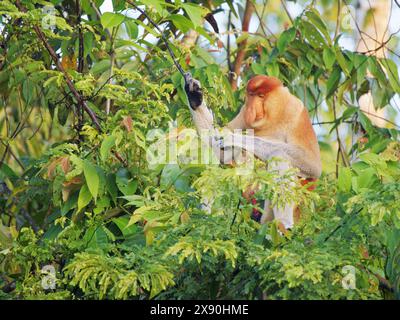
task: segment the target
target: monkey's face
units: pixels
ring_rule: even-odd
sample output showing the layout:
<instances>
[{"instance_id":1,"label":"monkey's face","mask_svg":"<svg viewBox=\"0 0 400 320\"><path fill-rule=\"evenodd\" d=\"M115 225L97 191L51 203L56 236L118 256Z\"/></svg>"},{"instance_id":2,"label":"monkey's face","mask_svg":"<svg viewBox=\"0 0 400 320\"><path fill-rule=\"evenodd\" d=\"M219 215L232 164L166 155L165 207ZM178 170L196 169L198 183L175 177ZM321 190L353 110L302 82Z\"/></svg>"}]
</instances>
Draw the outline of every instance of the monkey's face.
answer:
<instances>
[{"instance_id":1,"label":"monkey's face","mask_svg":"<svg viewBox=\"0 0 400 320\"><path fill-rule=\"evenodd\" d=\"M246 125L252 128L258 127L264 123L266 114L264 106L264 102L265 98L264 94L247 94L246 103L244 111L244 118Z\"/></svg>"},{"instance_id":2,"label":"monkey's face","mask_svg":"<svg viewBox=\"0 0 400 320\"><path fill-rule=\"evenodd\" d=\"M250 79L247 85L246 90L246 101L244 118L246 125L252 128L258 128L266 123L267 119L267 115L266 96L271 92L277 88L283 86L280 80L276 78L263 75L258 75Z\"/></svg>"}]
</instances>

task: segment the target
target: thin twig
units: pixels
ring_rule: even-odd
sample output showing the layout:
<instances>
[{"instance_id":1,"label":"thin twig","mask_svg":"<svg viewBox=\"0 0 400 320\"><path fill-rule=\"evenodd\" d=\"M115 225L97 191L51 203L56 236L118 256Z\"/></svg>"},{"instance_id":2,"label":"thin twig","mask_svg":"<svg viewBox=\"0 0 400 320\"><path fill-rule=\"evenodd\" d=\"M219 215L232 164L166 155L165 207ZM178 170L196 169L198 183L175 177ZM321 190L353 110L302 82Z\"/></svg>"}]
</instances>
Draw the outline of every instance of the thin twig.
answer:
<instances>
[{"instance_id":1,"label":"thin twig","mask_svg":"<svg viewBox=\"0 0 400 320\"><path fill-rule=\"evenodd\" d=\"M338 148L338 153L340 153L343 162L345 166L347 166L349 165L346 159L342 145L339 133L338 125L336 125L335 128L337 138ZM332 102L334 117L335 120L337 120L336 105L336 96L334 96ZM338 177L338 159L337 157L336 166L336 174Z\"/></svg>"},{"instance_id":2,"label":"thin twig","mask_svg":"<svg viewBox=\"0 0 400 320\"><path fill-rule=\"evenodd\" d=\"M131 1L130 0L126 0L126 2L132 6L147 18L150 23L156 28L164 42L175 65L184 78L185 77L185 73L183 69L177 60L170 46L169 45L168 41L163 33L155 22L149 17L145 11L144 11Z\"/></svg>"},{"instance_id":3,"label":"thin twig","mask_svg":"<svg viewBox=\"0 0 400 320\"><path fill-rule=\"evenodd\" d=\"M122 157L117 151L113 150L112 149L112 154L122 163L124 167L128 167L128 163L127 160Z\"/></svg>"},{"instance_id":4,"label":"thin twig","mask_svg":"<svg viewBox=\"0 0 400 320\"><path fill-rule=\"evenodd\" d=\"M101 19L101 13L94 2L92 1L94 0L89 0L90 2L90 4L95 13L98 20L100 21ZM109 28L105 28L105 31L107 35L109 38L110 40L111 38L111 34L109 30L107 29Z\"/></svg>"},{"instance_id":5,"label":"thin twig","mask_svg":"<svg viewBox=\"0 0 400 320\"><path fill-rule=\"evenodd\" d=\"M79 43L78 56L78 72L82 74L84 67L84 42L82 30L81 21L81 11L80 0L76 0L77 21L78 29L78 39Z\"/></svg>"},{"instance_id":6,"label":"thin twig","mask_svg":"<svg viewBox=\"0 0 400 320\"><path fill-rule=\"evenodd\" d=\"M348 223L350 220L352 218L359 214L362 210L362 208L361 208L354 212L354 214L349 214L348 218L343 221L332 230L326 238L325 236L324 242L325 242L331 238L336 232L338 230Z\"/></svg>"},{"instance_id":7,"label":"thin twig","mask_svg":"<svg viewBox=\"0 0 400 320\"><path fill-rule=\"evenodd\" d=\"M112 84L112 80L114 72L115 58L115 54L114 41L116 32L117 31L113 32L113 35L110 40L111 41L110 46L110 53L109 51L110 59L110 76L108 82L108 84ZM106 105L106 114L109 115L111 107L112 102L111 98L107 98Z\"/></svg>"},{"instance_id":8,"label":"thin twig","mask_svg":"<svg viewBox=\"0 0 400 320\"><path fill-rule=\"evenodd\" d=\"M292 24L293 24L293 19L290 14L288 10L286 5L285 0L281 0L281 3L288 17Z\"/></svg>"},{"instance_id":9,"label":"thin twig","mask_svg":"<svg viewBox=\"0 0 400 320\"><path fill-rule=\"evenodd\" d=\"M374 117L375 117L384 121L398 128L400 128L400 126L393 122L385 118L369 112L364 110L361 110L362 112Z\"/></svg>"},{"instance_id":10,"label":"thin twig","mask_svg":"<svg viewBox=\"0 0 400 320\"><path fill-rule=\"evenodd\" d=\"M337 18L336 23L335 34L334 39L336 39L340 29L340 23L341 7L341 0L336 0L338 1L337 10Z\"/></svg>"},{"instance_id":11,"label":"thin twig","mask_svg":"<svg viewBox=\"0 0 400 320\"><path fill-rule=\"evenodd\" d=\"M21 161L18 158L14 153L10 147L8 147L8 153L14 158L17 163L21 168L23 170L25 170L25 168ZM6 142L0 141L7 149L7 145L8 146L10 145L5 143ZM2 161L1 164L3 163Z\"/></svg>"},{"instance_id":12,"label":"thin twig","mask_svg":"<svg viewBox=\"0 0 400 320\"><path fill-rule=\"evenodd\" d=\"M84 65L84 41L82 31L81 20L81 16L82 12L81 11L80 0L76 0L76 12L77 16L78 38L78 67L77 69L78 73L83 73ZM84 118L84 114L82 106L81 108L78 108L77 113L78 113L77 120L78 120L77 125L78 139L78 143L79 143L83 140L82 138L81 131L83 126Z\"/></svg>"},{"instance_id":13,"label":"thin twig","mask_svg":"<svg viewBox=\"0 0 400 320\"><path fill-rule=\"evenodd\" d=\"M63 75L65 79L67 85L74 96L78 103L85 111L88 114L98 131L101 131L101 127L99 123L96 115L88 106L86 102L83 97L79 94L72 81L70 77L60 62L56 53L47 40L43 32L37 25L33 25L33 28L38 37L41 41L47 50L56 66L56 67ZM16 0L15 4L21 12L27 12L27 9L21 4L20 0Z\"/></svg>"}]
</instances>

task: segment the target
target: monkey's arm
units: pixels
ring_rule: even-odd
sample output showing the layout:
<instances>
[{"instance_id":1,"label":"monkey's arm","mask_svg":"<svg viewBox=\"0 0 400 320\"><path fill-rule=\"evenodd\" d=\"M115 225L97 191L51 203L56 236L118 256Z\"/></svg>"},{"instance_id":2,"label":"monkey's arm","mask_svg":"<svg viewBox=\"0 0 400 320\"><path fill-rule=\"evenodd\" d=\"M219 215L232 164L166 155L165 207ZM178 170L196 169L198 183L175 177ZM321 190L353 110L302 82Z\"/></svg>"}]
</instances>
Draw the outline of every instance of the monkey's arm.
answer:
<instances>
[{"instance_id":1,"label":"monkey's arm","mask_svg":"<svg viewBox=\"0 0 400 320\"><path fill-rule=\"evenodd\" d=\"M204 101L202 92L200 84L198 80L192 78L192 77L188 72L185 76L185 89L188 99L193 120L196 127L199 133L203 130L211 130L216 133L214 125L214 118L212 112L207 107ZM235 129L245 129L246 127L244 122L243 111L243 107L237 116L224 127L232 131Z\"/></svg>"},{"instance_id":2,"label":"monkey's arm","mask_svg":"<svg viewBox=\"0 0 400 320\"><path fill-rule=\"evenodd\" d=\"M233 120L230 121L226 126L226 128L230 129L232 131L236 129L248 129L248 128L245 123L244 118L243 111L244 113L243 106L240 111Z\"/></svg>"},{"instance_id":3,"label":"monkey's arm","mask_svg":"<svg viewBox=\"0 0 400 320\"><path fill-rule=\"evenodd\" d=\"M253 154L261 160L265 161L274 157L280 157L289 160L293 167L299 168L301 174L306 177L318 178L321 173L320 161L310 152L299 145L269 140L259 137L247 135L242 135L232 134L219 141L220 147L224 148L231 147L239 147Z\"/></svg>"},{"instance_id":4,"label":"monkey's arm","mask_svg":"<svg viewBox=\"0 0 400 320\"><path fill-rule=\"evenodd\" d=\"M193 79L190 73L185 73L185 89L188 100L190 107L190 109L194 123L198 132L201 133L202 130L210 130L214 131L214 118L212 112L209 110L204 102L202 91L199 80Z\"/></svg>"},{"instance_id":5,"label":"monkey's arm","mask_svg":"<svg viewBox=\"0 0 400 320\"><path fill-rule=\"evenodd\" d=\"M185 76L185 89L190 107L193 121L198 132L204 141L210 145L214 151L214 153L221 163L231 163L234 158L235 160L241 151L241 148L232 148L229 150L222 150L218 140L221 136L221 131L226 133L227 128L229 133L235 129L245 129L245 125L243 115L243 107L238 115L221 130L214 129L214 118L212 112L207 107L203 99L203 96L200 84L198 80L193 79L189 72Z\"/></svg>"}]
</instances>

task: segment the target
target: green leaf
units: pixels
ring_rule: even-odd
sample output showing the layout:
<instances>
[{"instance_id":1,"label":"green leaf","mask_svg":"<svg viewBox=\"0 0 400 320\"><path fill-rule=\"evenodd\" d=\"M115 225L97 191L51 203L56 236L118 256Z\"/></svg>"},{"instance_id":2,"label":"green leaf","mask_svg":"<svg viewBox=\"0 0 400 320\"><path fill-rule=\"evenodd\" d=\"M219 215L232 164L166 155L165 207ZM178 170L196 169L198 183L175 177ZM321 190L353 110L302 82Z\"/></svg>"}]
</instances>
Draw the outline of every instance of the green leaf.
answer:
<instances>
[{"instance_id":1,"label":"green leaf","mask_svg":"<svg viewBox=\"0 0 400 320\"><path fill-rule=\"evenodd\" d=\"M172 21L176 28L177 28L183 32L185 33L189 31L190 29L194 29L194 24L188 19L185 16L176 14L173 14L168 17L171 21Z\"/></svg>"},{"instance_id":2,"label":"green leaf","mask_svg":"<svg viewBox=\"0 0 400 320\"><path fill-rule=\"evenodd\" d=\"M360 85L362 84L365 79L367 71L368 65L368 57L364 55L356 54L354 56L354 66L357 71L357 84Z\"/></svg>"},{"instance_id":3,"label":"green leaf","mask_svg":"<svg viewBox=\"0 0 400 320\"><path fill-rule=\"evenodd\" d=\"M84 55L85 57L89 54L91 53L93 47L93 43L94 37L92 33L90 32L85 32L84 35Z\"/></svg>"},{"instance_id":4,"label":"green leaf","mask_svg":"<svg viewBox=\"0 0 400 320\"><path fill-rule=\"evenodd\" d=\"M85 185L83 185L79 193L78 202L78 212L79 212L85 207L89 204L93 197L92 196L86 183Z\"/></svg>"},{"instance_id":5,"label":"green leaf","mask_svg":"<svg viewBox=\"0 0 400 320\"><path fill-rule=\"evenodd\" d=\"M359 109L358 107L350 106L348 107L347 107L345 111L343 113L341 118L344 120L348 119L349 118L355 114Z\"/></svg>"},{"instance_id":6,"label":"green leaf","mask_svg":"<svg viewBox=\"0 0 400 320\"><path fill-rule=\"evenodd\" d=\"M352 178L352 184L353 190L357 192L361 192L361 189L370 188L376 180L376 176L375 171L372 167L367 168L367 169L360 171L358 176Z\"/></svg>"},{"instance_id":7,"label":"green leaf","mask_svg":"<svg viewBox=\"0 0 400 320\"><path fill-rule=\"evenodd\" d=\"M104 171L101 167L97 166L95 167L99 178L98 196L98 197L102 197L105 194L106 190L107 179L106 175Z\"/></svg>"},{"instance_id":8,"label":"green leaf","mask_svg":"<svg viewBox=\"0 0 400 320\"><path fill-rule=\"evenodd\" d=\"M123 0L112 0L113 6L114 11L119 11L124 9L125 7L125 1Z\"/></svg>"},{"instance_id":9,"label":"green leaf","mask_svg":"<svg viewBox=\"0 0 400 320\"><path fill-rule=\"evenodd\" d=\"M154 7L154 8L158 14L163 15L163 6L164 2L159 0L141 0L141 2L147 6L148 8Z\"/></svg>"},{"instance_id":10,"label":"green leaf","mask_svg":"<svg viewBox=\"0 0 400 320\"><path fill-rule=\"evenodd\" d=\"M350 192L352 184L352 176L351 169L348 167L340 167L339 170L338 183L337 181L338 186L338 190L342 192Z\"/></svg>"},{"instance_id":11,"label":"green leaf","mask_svg":"<svg viewBox=\"0 0 400 320\"><path fill-rule=\"evenodd\" d=\"M110 135L111 136L107 136L103 141L100 148L100 155L103 162L105 162L107 159L110 153L111 149L115 144L115 140L116 140L114 136Z\"/></svg>"},{"instance_id":12,"label":"green leaf","mask_svg":"<svg viewBox=\"0 0 400 320\"><path fill-rule=\"evenodd\" d=\"M133 224L129 226L128 225L130 219L131 218L127 216L124 216L120 217L112 219L112 220L118 227L121 231L124 237L135 234L136 233L139 231L139 227L135 224Z\"/></svg>"},{"instance_id":13,"label":"green leaf","mask_svg":"<svg viewBox=\"0 0 400 320\"><path fill-rule=\"evenodd\" d=\"M334 51L330 48L326 47L328 48L324 48L323 53L323 60L325 65L327 69L331 70L336 60L336 56Z\"/></svg>"},{"instance_id":14,"label":"green leaf","mask_svg":"<svg viewBox=\"0 0 400 320\"><path fill-rule=\"evenodd\" d=\"M326 25L321 18L319 12L313 8L310 9L310 10L305 13L305 14L310 21L324 36L328 42L329 43L331 42L330 35Z\"/></svg>"},{"instance_id":15,"label":"green leaf","mask_svg":"<svg viewBox=\"0 0 400 320\"><path fill-rule=\"evenodd\" d=\"M118 189L116 183L116 178L115 174L111 173L107 175L106 182L106 186L107 190L111 197L111 198L115 204L118 193Z\"/></svg>"},{"instance_id":16,"label":"green leaf","mask_svg":"<svg viewBox=\"0 0 400 320\"><path fill-rule=\"evenodd\" d=\"M398 71L397 67L394 61L393 61L389 59L380 59L379 61L385 69L389 80L389 82L392 88L396 93L400 93L400 83Z\"/></svg>"},{"instance_id":17,"label":"green leaf","mask_svg":"<svg viewBox=\"0 0 400 320\"><path fill-rule=\"evenodd\" d=\"M230 105L231 105L232 108L236 108L237 106L237 101L234 96L234 94L232 90L232 88L227 77L224 76L222 79L223 84L224 88L225 95L226 95Z\"/></svg>"},{"instance_id":18,"label":"green leaf","mask_svg":"<svg viewBox=\"0 0 400 320\"><path fill-rule=\"evenodd\" d=\"M270 234L272 242L274 246L278 246L282 241L282 239L279 232L278 225L278 220L274 220L271 225Z\"/></svg>"},{"instance_id":19,"label":"green leaf","mask_svg":"<svg viewBox=\"0 0 400 320\"><path fill-rule=\"evenodd\" d=\"M195 4L189 3L183 3L182 6L185 11L188 15L195 28L199 26L202 26L204 20L203 19L208 10Z\"/></svg>"},{"instance_id":20,"label":"green leaf","mask_svg":"<svg viewBox=\"0 0 400 320\"><path fill-rule=\"evenodd\" d=\"M60 232L62 232L63 228L59 225L51 225L49 229L43 234L43 239L50 240L55 240Z\"/></svg>"},{"instance_id":21,"label":"green leaf","mask_svg":"<svg viewBox=\"0 0 400 320\"><path fill-rule=\"evenodd\" d=\"M34 90L34 86L32 80L28 79L26 79L23 83L22 90L23 96L26 103L27 104L29 104L31 102L33 95Z\"/></svg>"},{"instance_id":22,"label":"green leaf","mask_svg":"<svg viewBox=\"0 0 400 320\"><path fill-rule=\"evenodd\" d=\"M104 28L110 28L115 27L119 25L125 20L125 16L121 14L118 13L106 12L101 16L101 24L102 24Z\"/></svg>"},{"instance_id":23,"label":"green leaf","mask_svg":"<svg viewBox=\"0 0 400 320\"><path fill-rule=\"evenodd\" d=\"M95 166L87 160L85 160L83 164L83 168L84 174L88 188L94 199L96 199L98 194L99 186L99 177Z\"/></svg>"},{"instance_id":24,"label":"green leaf","mask_svg":"<svg viewBox=\"0 0 400 320\"><path fill-rule=\"evenodd\" d=\"M64 203L61 209L61 215L63 216L67 214L71 209L76 208L79 197L78 193L76 191L75 193L68 197L67 201Z\"/></svg>"},{"instance_id":25,"label":"green leaf","mask_svg":"<svg viewBox=\"0 0 400 320\"><path fill-rule=\"evenodd\" d=\"M109 59L105 59L95 63L92 68L91 70L91 74L96 75L98 75L107 70L110 68L110 63Z\"/></svg>"},{"instance_id":26,"label":"green leaf","mask_svg":"<svg viewBox=\"0 0 400 320\"><path fill-rule=\"evenodd\" d=\"M126 196L132 195L136 192L137 188L137 180L130 178L130 174L124 167L117 172L116 177L116 184L119 190Z\"/></svg>"},{"instance_id":27,"label":"green leaf","mask_svg":"<svg viewBox=\"0 0 400 320\"><path fill-rule=\"evenodd\" d=\"M341 50L337 47L335 47L335 55L339 65L346 75L348 76L350 75L349 68L349 64L345 57L344 56Z\"/></svg>"},{"instance_id":28,"label":"green leaf","mask_svg":"<svg viewBox=\"0 0 400 320\"><path fill-rule=\"evenodd\" d=\"M306 38L313 48L318 49L323 48L321 47L326 47L326 43L320 32L318 31L314 25L306 21L302 21L301 28L302 28L302 32Z\"/></svg>"},{"instance_id":29,"label":"green leaf","mask_svg":"<svg viewBox=\"0 0 400 320\"><path fill-rule=\"evenodd\" d=\"M234 1L233 0L230 0L226 1L230 9L236 18L238 18L239 17L237 12L236 11L235 6L233 4Z\"/></svg>"},{"instance_id":30,"label":"green leaf","mask_svg":"<svg viewBox=\"0 0 400 320\"><path fill-rule=\"evenodd\" d=\"M327 82L327 90L326 99L327 99L333 95L333 94L337 89L340 79L341 72L340 68L336 67L333 71Z\"/></svg>"},{"instance_id":31,"label":"green leaf","mask_svg":"<svg viewBox=\"0 0 400 320\"><path fill-rule=\"evenodd\" d=\"M357 83L359 86L356 97L357 97L357 100L359 100L361 96L368 93L370 90L370 81L367 80L369 79L364 79L360 86L360 82L357 81ZM374 79L370 79L375 82L377 81ZM374 105L375 107L375 104Z\"/></svg>"},{"instance_id":32,"label":"green leaf","mask_svg":"<svg viewBox=\"0 0 400 320\"><path fill-rule=\"evenodd\" d=\"M373 104L375 108L379 109L383 107L390 102L388 100L386 88L382 88L379 84L379 82L374 79L372 79L371 84L371 92L373 100Z\"/></svg>"},{"instance_id":33,"label":"green leaf","mask_svg":"<svg viewBox=\"0 0 400 320\"><path fill-rule=\"evenodd\" d=\"M387 81L385 74L376 58L371 56L369 57L368 58L368 69L372 74L379 82L381 84L385 84Z\"/></svg>"},{"instance_id":34,"label":"green leaf","mask_svg":"<svg viewBox=\"0 0 400 320\"><path fill-rule=\"evenodd\" d=\"M100 249L104 249L107 246L108 242L108 238L107 234L104 229L106 228L102 226L95 227L97 226L93 226L93 227L88 228L85 234L84 239L86 242L87 240L87 246L90 248Z\"/></svg>"},{"instance_id":35,"label":"green leaf","mask_svg":"<svg viewBox=\"0 0 400 320\"><path fill-rule=\"evenodd\" d=\"M131 39L135 39L138 37L139 31L137 24L132 20L131 19L127 19L124 24L125 24L126 30L128 35Z\"/></svg>"},{"instance_id":36,"label":"green leaf","mask_svg":"<svg viewBox=\"0 0 400 320\"><path fill-rule=\"evenodd\" d=\"M18 178L18 176L6 163L2 163L0 170L0 180L4 180L5 178L9 178L10 180L14 180Z\"/></svg>"},{"instance_id":37,"label":"green leaf","mask_svg":"<svg viewBox=\"0 0 400 320\"><path fill-rule=\"evenodd\" d=\"M174 183L181 173L181 170L178 164L167 164L164 168L161 175L160 186L166 189L170 187Z\"/></svg>"},{"instance_id":38,"label":"green leaf","mask_svg":"<svg viewBox=\"0 0 400 320\"><path fill-rule=\"evenodd\" d=\"M253 72L257 75L257 74L261 75L265 74L265 70L263 65L259 63L254 62L254 63L251 64L251 68Z\"/></svg>"},{"instance_id":39,"label":"green leaf","mask_svg":"<svg viewBox=\"0 0 400 320\"><path fill-rule=\"evenodd\" d=\"M323 60L321 56L317 51L313 50L309 50L306 54L307 59L314 65L317 66L319 66L323 65Z\"/></svg>"},{"instance_id":40,"label":"green leaf","mask_svg":"<svg viewBox=\"0 0 400 320\"><path fill-rule=\"evenodd\" d=\"M189 177L185 175L181 175L175 180L174 185L177 191L179 191L185 193L192 191L191 187L190 186L190 179Z\"/></svg>"},{"instance_id":41,"label":"green leaf","mask_svg":"<svg viewBox=\"0 0 400 320\"><path fill-rule=\"evenodd\" d=\"M271 63L266 65L266 71L267 75L277 77L279 77L280 72L278 63Z\"/></svg>"},{"instance_id":42,"label":"green leaf","mask_svg":"<svg viewBox=\"0 0 400 320\"><path fill-rule=\"evenodd\" d=\"M289 29L284 31L279 38L277 42L277 47L280 53L282 53L285 49L289 43L295 39L296 31L296 29L292 27L292 28Z\"/></svg>"}]
</instances>

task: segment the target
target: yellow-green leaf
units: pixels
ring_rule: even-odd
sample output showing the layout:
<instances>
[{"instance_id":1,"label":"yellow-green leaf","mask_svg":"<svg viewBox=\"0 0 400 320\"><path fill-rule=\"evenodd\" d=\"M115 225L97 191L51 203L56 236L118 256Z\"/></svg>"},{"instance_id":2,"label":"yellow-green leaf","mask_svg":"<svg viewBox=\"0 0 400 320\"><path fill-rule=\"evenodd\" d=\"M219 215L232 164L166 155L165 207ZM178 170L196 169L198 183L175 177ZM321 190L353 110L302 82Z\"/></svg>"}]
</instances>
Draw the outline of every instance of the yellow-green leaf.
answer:
<instances>
[{"instance_id":1,"label":"yellow-green leaf","mask_svg":"<svg viewBox=\"0 0 400 320\"><path fill-rule=\"evenodd\" d=\"M95 166L88 161L86 159L83 164L83 168L84 174L88 188L90 192L94 199L96 199L98 194L99 186L99 177Z\"/></svg>"},{"instance_id":2,"label":"yellow-green leaf","mask_svg":"<svg viewBox=\"0 0 400 320\"><path fill-rule=\"evenodd\" d=\"M90 202L92 198L92 195L89 190L87 184L83 185L79 193L78 202L78 212L80 212L82 208L86 207Z\"/></svg>"},{"instance_id":3,"label":"yellow-green leaf","mask_svg":"<svg viewBox=\"0 0 400 320\"><path fill-rule=\"evenodd\" d=\"M116 13L109 12L105 12L101 17L101 24L102 24L104 28L110 28L115 27L119 25L124 21L125 17L124 15Z\"/></svg>"},{"instance_id":4,"label":"yellow-green leaf","mask_svg":"<svg viewBox=\"0 0 400 320\"><path fill-rule=\"evenodd\" d=\"M104 139L100 148L100 155L103 162L106 161L109 155L111 149L115 144L115 137L111 135L112 136L108 136Z\"/></svg>"}]
</instances>

